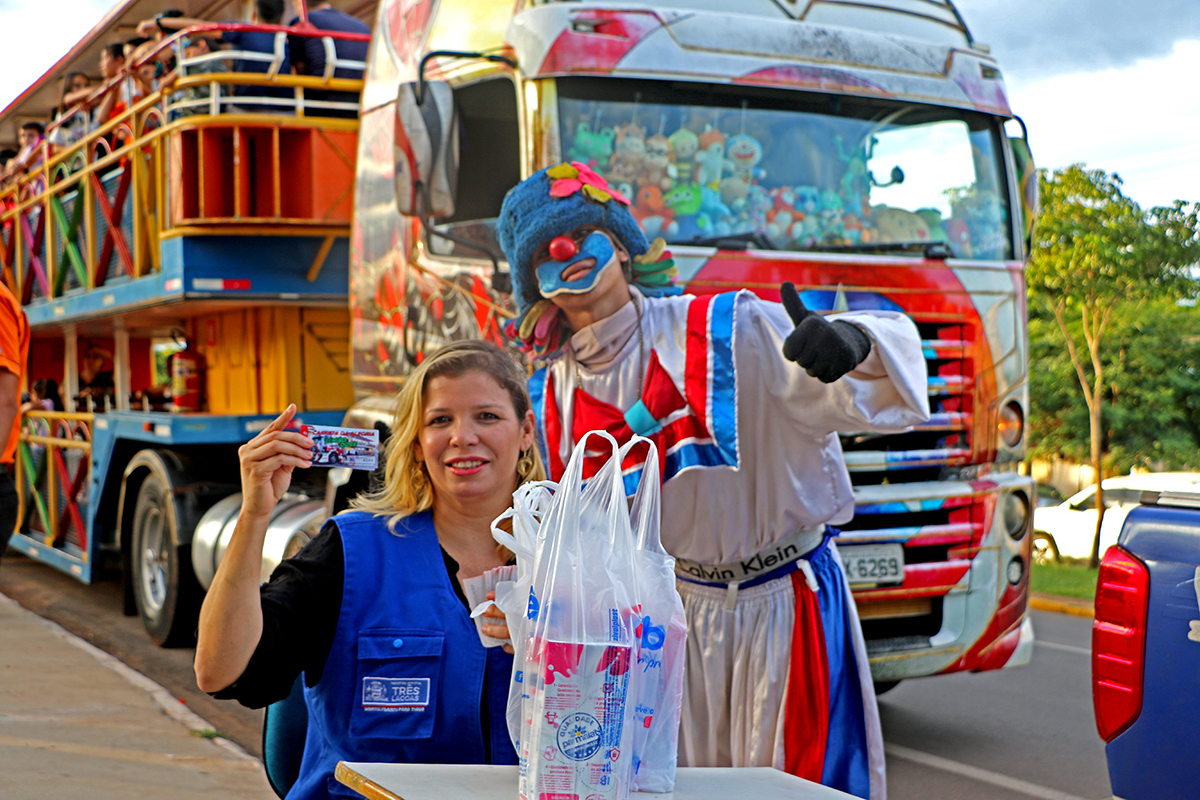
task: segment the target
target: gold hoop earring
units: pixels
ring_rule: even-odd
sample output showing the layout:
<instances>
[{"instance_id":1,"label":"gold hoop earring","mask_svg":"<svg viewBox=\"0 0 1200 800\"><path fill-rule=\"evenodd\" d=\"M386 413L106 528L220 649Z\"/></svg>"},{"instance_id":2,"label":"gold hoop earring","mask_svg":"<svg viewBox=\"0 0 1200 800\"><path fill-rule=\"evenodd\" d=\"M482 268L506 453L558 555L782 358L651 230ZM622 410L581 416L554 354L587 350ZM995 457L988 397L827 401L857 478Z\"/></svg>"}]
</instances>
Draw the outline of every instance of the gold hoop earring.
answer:
<instances>
[{"instance_id":1,"label":"gold hoop earring","mask_svg":"<svg viewBox=\"0 0 1200 800\"><path fill-rule=\"evenodd\" d=\"M532 447L522 452L518 460L516 467L518 477L523 481L527 480L533 471L535 464L532 452Z\"/></svg>"}]
</instances>

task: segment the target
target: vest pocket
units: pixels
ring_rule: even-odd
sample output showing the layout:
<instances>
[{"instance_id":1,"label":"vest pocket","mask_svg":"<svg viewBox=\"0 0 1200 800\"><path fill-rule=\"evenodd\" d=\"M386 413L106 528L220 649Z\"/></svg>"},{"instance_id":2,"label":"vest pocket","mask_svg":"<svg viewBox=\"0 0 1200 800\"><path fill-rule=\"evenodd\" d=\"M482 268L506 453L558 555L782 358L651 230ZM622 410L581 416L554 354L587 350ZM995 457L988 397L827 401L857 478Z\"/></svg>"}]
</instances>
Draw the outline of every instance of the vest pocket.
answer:
<instances>
[{"instance_id":1,"label":"vest pocket","mask_svg":"<svg viewBox=\"0 0 1200 800\"><path fill-rule=\"evenodd\" d=\"M356 697L350 720L350 734L355 737L393 739L428 739L433 733L442 664L444 634L440 632L393 629L375 629L361 632L358 638Z\"/></svg>"}]
</instances>

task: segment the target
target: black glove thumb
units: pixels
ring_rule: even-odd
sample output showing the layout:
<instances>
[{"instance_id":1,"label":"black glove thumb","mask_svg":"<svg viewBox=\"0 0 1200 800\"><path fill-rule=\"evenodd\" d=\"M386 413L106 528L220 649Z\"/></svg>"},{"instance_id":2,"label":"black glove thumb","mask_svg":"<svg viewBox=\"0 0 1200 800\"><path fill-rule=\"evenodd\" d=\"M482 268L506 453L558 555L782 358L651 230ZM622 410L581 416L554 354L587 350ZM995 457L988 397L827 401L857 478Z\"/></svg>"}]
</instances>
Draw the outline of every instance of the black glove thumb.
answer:
<instances>
[{"instance_id":1,"label":"black glove thumb","mask_svg":"<svg viewBox=\"0 0 1200 800\"><path fill-rule=\"evenodd\" d=\"M782 303L792 321L794 326L799 326L803 320L813 314L804 304L792 282L788 281L782 284L780 292Z\"/></svg>"},{"instance_id":2,"label":"black glove thumb","mask_svg":"<svg viewBox=\"0 0 1200 800\"><path fill-rule=\"evenodd\" d=\"M809 375L825 383L832 383L860 364L870 352L871 340L862 330L850 323L842 321L829 322L819 315L809 312L785 340L782 349L784 356L805 369Z\"/></svg>"}]
</instances>

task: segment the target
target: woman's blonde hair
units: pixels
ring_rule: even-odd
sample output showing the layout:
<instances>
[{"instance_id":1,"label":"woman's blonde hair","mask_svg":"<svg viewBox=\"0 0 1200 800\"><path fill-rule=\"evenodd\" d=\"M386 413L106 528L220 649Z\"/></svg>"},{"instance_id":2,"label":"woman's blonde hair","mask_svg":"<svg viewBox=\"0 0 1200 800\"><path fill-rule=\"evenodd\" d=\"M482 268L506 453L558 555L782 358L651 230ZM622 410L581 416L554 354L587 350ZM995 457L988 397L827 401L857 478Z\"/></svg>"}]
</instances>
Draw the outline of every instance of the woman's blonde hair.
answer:
<instances>
[{"instance_id":1,"label":"woman's blonde hair","mask_svg":"<svg viewBox=\"0 0 1200 800\"><path fill-rule=\"evenodd\" d=\"M402 518L433 507L434 493L424 462L417 459L414 451L423 423L423 397L427 382L434 377L456 377L471 371L480 371L492 377L510 396L519 425L533 405L526 387L526 375L513 359L496 345L481 339L453 342L441 348L428 357L408 376L399 393L390 436L385 447L385 479L382 487L355 498L350 504L354 508L389 517L388 526L394 531L396 523ZM537 446L532 444L517 460L517 483L546 479L546 471Z\"/></svg>"}]
</instances>

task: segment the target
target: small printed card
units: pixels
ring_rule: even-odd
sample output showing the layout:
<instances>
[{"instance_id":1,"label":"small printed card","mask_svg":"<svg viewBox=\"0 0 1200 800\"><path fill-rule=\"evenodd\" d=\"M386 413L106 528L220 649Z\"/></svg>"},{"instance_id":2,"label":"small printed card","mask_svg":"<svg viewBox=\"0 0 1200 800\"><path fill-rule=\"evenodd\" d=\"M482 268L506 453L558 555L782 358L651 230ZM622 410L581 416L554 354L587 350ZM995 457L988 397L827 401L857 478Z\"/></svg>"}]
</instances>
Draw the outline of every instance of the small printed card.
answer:
<instances>
[{"instance_id":1,"label":"small printed card","mask_svg":"<svg viewBox=\"0 0 1200 800\"><path fill-rule=\"evenodd\" d=\"M300 426L300 433L314 441L312 466L330 467L339 466L355 469L373 470L377 467L379 459L379 432L375 430L335 427L305 424Z\"/></svg>"}]
</instances>

